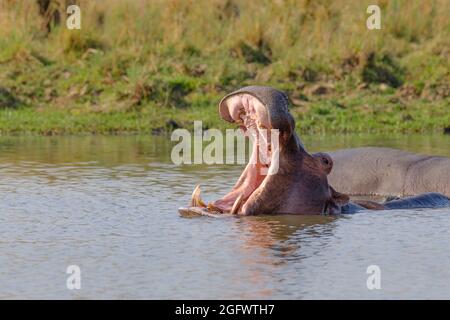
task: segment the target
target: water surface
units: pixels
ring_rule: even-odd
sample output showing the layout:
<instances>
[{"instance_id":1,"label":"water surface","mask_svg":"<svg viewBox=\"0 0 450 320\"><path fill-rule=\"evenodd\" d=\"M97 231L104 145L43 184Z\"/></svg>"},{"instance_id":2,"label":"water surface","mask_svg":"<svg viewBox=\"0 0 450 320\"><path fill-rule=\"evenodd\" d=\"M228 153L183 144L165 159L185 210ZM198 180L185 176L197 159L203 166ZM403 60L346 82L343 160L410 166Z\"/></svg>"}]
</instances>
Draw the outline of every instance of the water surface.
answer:
<instances>
[{"instance_id":1,"label":"water surface","mask_svg":"<svg viewBox=\"0 0 450 320\"><path fill-rule=\"evenodd\" d=\"M199 182L202 186L206 200L217 198L230 189L242 170L242 165L194 165L176 166L170 161L171 141L166 137L130 136L109 136L33 137L0 137L0 298L93 299L117 298L121 299L192 298L247 299L284 298L288 299L331 298L343 299L354 298L450 298L450 209L387 211L363 213L340 218L286 216L215 219L203 217L183 218L178 215L177 207L187 204L193 188ZM435 136L351 135L347 136L310 136L302 138L310 151L322 151L361 146L389 146L417 152L450 156L450 136ZM68 290L66 286L66 267L77 264L81 269L81 290ZM368 290L366 269L371 264L381 268L381 290Z\"/></svg>"}]
</instances>

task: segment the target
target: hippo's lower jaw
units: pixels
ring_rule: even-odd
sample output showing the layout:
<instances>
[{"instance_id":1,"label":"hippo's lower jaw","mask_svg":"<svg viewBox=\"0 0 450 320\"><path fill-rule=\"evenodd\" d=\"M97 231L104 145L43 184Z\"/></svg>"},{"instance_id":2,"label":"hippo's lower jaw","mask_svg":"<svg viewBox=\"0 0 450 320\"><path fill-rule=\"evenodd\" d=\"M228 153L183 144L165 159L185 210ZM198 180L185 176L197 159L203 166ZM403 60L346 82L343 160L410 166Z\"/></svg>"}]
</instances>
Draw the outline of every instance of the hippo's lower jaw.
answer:
<instances>
[{"instance_id":1,"label":"hippo's lower jaw","mask_svg":"<svg viewBox=\"0 0 450 320\"><path fill-rule=\"evenodd\" d=\"M191 207L204 208L213 213L225 213L234 214L243 213L243 209L247 201L250 197L263 183L266 177L266 176L261 173L262 169L267 169L267 167L263 167L249 163L236 184L232 191L227 194L222 198L207 204L203 202L200 196L201 192L199 184L195 188L192 195L190 205Z\"/></svg>"},{"instance_id":2,"label":"hippo's lower jaw","mask_svg":"<svg viewBox=\"0 0 450 320\"><path fill-rule=\"evenodd\" d=\"M210 203L206 204L201 200L201 192L199 184L196 186L192 194L189 209L197 208L197 210L201 210L204 216L208 211L211 214L245 214L245 204L253 193L260 188L262 188L270 170L270 164L273 163L269 160L267 164L263 164L259 161L256 160L259 148L259 146L255 141L253 148L252 157L235 185L231 191L223 197ZM255 158L255 163L251 160Z\"/></svg>"}]
</instances>

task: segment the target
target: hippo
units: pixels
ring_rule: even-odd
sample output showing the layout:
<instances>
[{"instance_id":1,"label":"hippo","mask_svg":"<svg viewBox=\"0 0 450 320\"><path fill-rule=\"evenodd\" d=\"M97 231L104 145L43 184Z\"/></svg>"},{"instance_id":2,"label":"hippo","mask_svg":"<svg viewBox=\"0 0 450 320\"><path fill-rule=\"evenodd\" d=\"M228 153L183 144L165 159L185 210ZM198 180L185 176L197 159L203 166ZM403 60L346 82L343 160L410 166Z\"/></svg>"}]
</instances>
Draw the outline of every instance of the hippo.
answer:
<instances>
[{"instance_id":1,"label":"hippo","mask_svg":"<svg viewBox=\"0 0 450 320\"><path fill-rule=\"evenodd\" d=\"M334 189L328 182L328 176L333 170L333 159L326 153L311 154L307 152L301 140L295 131L295 122L288 110L289 100L285 93L271 87L247 86L227 95L219 102L219 113L221 118L228 122L238 124L243 131L253 136L253 150L249 162L232 190L221 198L206 205L201 199L199 185L194 190L189 208L178 208L181 215L196 214L214 216L226 214L237 215L266 215L270 214L329 215L355 212L366 209L379 210L395 208L450 206L450 199L440 194L426 194L411 198L394 200L388 203L381 204L369 201L350 202L349 196ZM261 151L264 147L267 151L263 157ZM271 133L276 131L277 135Z\"/></svg>"},{"instance_id":2,"label":"hippo","mask_svg":"<svg viewBox=\"0 0 450 320\"><path fill-rule=\"evenodd\" d=\"M374 195L388 197L400 197L416 195L427 192L438 192L450 198L450 158L439 156L426 156L389 148L371 147L345 149L329 153L334 163L334 168L329 177L330 183L339 190L349 195Z\"/></svg>"}]
</instances>

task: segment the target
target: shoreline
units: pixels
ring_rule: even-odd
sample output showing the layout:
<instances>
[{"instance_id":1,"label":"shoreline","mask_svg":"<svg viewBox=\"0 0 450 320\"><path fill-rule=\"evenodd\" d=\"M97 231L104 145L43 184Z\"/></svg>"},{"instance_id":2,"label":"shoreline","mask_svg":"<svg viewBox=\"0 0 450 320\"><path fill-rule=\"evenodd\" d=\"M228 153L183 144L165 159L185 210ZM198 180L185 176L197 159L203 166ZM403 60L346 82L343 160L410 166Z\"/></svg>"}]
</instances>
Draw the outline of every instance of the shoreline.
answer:
<instances>
[{"instance_id":1,"label":"shoreline","mask_svg":"<svg viewBox=\"0 0 450 320\"><path fill-rule=\"evenodd\" d=\"M237 128L223 121L216 112L216 107L206 110L204 119L199 116L199 110L180 110L159 115L158 119L154 119L151 115L135 112L84 113L76 114L66 111L37 111L31 108L7 109L0 109L0 136L23 135L128 135L146 134L155 135L170 135L173 130L180 128L193 132L193 121L202 121L204 130L211 128L222 130ZM315 114L297 115L295 107L291 111L297 123L296 131L300 134L374 134L385 133L402 134L421 133L425 134L432 133L448 135L450 126L450 111L447 116L437 117L427 119L425 109L423 114L418 113L418 119L411 119L411 115L397 114L397 118L386 124L376 117L363 117L355 120L348 116L340 117L336 123L336 118L326 117L319 117ZM401 121L401 117L408 120Z\"/></svg>"}]
</instances>

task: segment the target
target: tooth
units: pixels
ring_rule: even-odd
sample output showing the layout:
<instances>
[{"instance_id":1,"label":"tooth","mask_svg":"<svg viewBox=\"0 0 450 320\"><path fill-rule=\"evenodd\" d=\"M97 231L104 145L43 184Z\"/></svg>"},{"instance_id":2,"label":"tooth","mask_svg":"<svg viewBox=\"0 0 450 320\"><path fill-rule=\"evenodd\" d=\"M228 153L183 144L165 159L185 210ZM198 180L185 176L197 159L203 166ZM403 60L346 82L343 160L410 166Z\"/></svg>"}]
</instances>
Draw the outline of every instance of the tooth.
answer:
<instances>
[{"instance_id":1,"label":"tooth","mask_svg":"<svg viewBox=\"0 0 450 320\"><path fill-rule=\"evenodd\" d=\"M205 203L201 200L200 193L201 195L200 185L197 185L194 190L191 197L191 201L190 206L197 207L206 207Z\"/></svg>"},{"instance_id":2,"label":"tooth","mask_svg":"<svg viewBox=\"0 0 450 320\"><path fill-rule=\"evenodd\" d=\"M230 213L234 215L235 214L237 214L241 206L243 201L242 202L243 198L243 194L241 194L235 201L233 205L232 209Z\"/></svg>"}]
</instances>

